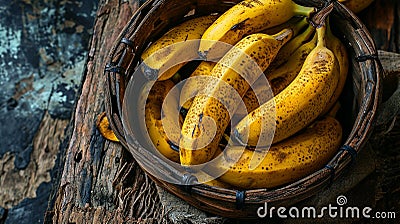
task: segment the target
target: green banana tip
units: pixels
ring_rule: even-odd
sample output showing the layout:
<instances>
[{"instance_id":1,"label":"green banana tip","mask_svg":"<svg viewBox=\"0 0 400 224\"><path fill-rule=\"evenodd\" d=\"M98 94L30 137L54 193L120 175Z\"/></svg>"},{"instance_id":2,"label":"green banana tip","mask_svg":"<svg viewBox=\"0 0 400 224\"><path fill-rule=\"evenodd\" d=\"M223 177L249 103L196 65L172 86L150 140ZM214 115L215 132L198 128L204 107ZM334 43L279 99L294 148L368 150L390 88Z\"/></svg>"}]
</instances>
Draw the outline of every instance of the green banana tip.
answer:
<instances>
[{"instance_id":1,"label":"green banana tip","mask_svg":"<svg viewBox=\"0 0 400 224\"><path fill-rule=\"evenodd\" d=\"M295 13L295 15L298 15L308 17L312 16L315 12L317 10L313 7L309 7L296 4Z\"/></svg>"}]
</instances>

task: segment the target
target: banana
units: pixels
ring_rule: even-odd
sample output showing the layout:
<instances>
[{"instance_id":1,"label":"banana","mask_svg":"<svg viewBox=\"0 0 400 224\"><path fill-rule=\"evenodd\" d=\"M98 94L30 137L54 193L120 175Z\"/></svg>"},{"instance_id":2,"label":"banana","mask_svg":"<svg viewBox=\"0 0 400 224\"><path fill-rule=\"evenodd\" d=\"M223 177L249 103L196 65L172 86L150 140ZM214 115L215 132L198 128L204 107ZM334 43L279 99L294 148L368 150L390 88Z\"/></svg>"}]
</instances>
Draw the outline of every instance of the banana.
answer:
<instances>
[{"instance_id":1,"label":"banana","mask_svg":"<svg viewBox=\"0 0 400 224\"><path fill-rule=\"evenodd\" d=\"M274 36L260 33L247 36L237 43L235 47L228 51L212 70L211 75L202 92L195 97L186 117L182 127L180 143L180 161L183 166L202 164L210 160L214 154L216 150L230 119L230 115L229 111L233 113L245 93L249 87L249 83L253 83L262 73L273 59L281 47L290 39L293 32L291 29L285 29ZM239 99L234 97L239 95Z\"/></svg>"},{"instance_id":2,"label":"banana","mask_svg":"<svg viewBox=\"0 0 400 224\"><path fill-rule=\"evenodd\" d=\"M334 117L327 117L322 120L316 121L303 132L277 144L271 146L265 157L259 157L258 152L246 148L246 149L236 146L232 146L225 149L224 156L217 159L211 163L206 172L210 173L221 170L227 170L219 179L233 186L245 189L270 188L278 186L292 182L302 178L316 171L322 167L333 157L340 145L342 137L342 129L340 124ZM259 159L261 162L254 169L250 169L250 164L252 159ZM235 163L231 162L238 160L236 158L240 159Z\"/></svg>"},{"instance_id":3,"label":"banana","mask_svg":"<svg viewBox=\"0 0 400 224\"><path fill-rule=\"evenodd\" d=\"M179 162L179 146L178 148L180 131L179 119L173 119L179 114L178 99L179 94L176 88L173 89L174 83L170 80L162 81L150 82L146 83L141 92L138 109L139 118L145 118L140 120L141 130L146 130L150 138L148 141L149 145L154 145L160 153L169 159L175 162ZM167 97L168 92L173 91L171 96L176 96L176 99L171 97ZM144 109L140 105L145 105Z\"/></svg>"},{"instance_id":4,"label":"banana","mask_svg":"<svg viewBox=\"0 0 400 224\"><path fill-rule=\"evenodd\" d=\"M294 16L286 22L270 28L260 31L261 33L265 33L271 35L273 35L277 33L286 28L290 28L294 30L293 37L297 36L300 31L306 26L308 25L307 18L308 17L298 16Z\"/></svg>"},{"instance_id":5,"label":"banana","mask_svg":"<svg viewBox=\"0 0 400 224\"><path fill-rule=\"evenodd\" d=\"M201 170L198 171L190 173L196 177L198 183L210 186L215 187L226 189L234 189L234 187L222 181L218 178L216 178ZM222 149L220 147L220 153L222 153Z\"/></svg>"},{"instance_id":6,"label":"banana","mask_svg":"<svg viewBox=\"0 0 400 224\"><path fill-rule=\"evenodd\" d=\"M242 119L233 129L232 138L241 143L256 147L264 147L268 145L264 141L273 137L272 144L281 141L303 129L319 116L328 103L336 88L339 77L339 69L334 53L325 46L325 32L326 28L324 25L317 29L318 41L317 45L307 57L300 72L292 82L281 92L272 99L265 103Z\"/></svg>"},{"instance_id":7,"label":"banana","mask_svg":"<svg viewBox=\"0 0 400 224\"><path fill-rule=\"evenodd\" d=\"M305 61L307 57L316 46L317 44L317 35L314 35L313 39L297 48L292 55L290 55L288 60L284 64L277 68L271 71L266 70L266 77L270 80L273 93L276 95L278 94L284 89L294 80L301 70Z\"/></svg>"},{"instance_id":8,"label":"banana","mask_svg":"<svg viewBox=\"0 0 400 224\"><path fill-rule=\"evenodd\" d=\"M278 53L275 59L271 64L268 69L270 70L280 66L281 65L287 61L293 53L294 52L301 46L305 43L308 42L315 32L315 28L313 26L309 25L305 31L295 37L286 44L281 49Z\"/></svg>"},{"instance_id":9,"label":"banana","mask_svg":"<svg viewBox=\"0 0 400 224\"><path fill-rule=\"evenodd\" d=\"M348 8L354 12L356 13L360 12L369 6L374 0L338 0L339 2L343 4Z\"/></svg>"},{"instance_id":10,"label":"banana","mask_svg":"<svg viewBox=\"0 0 400 224\"><path fill-rule=\"evenodd\" d=\"M180 104L184 109L188 110L193 101L193 97L197 94L198 90L202 89L205 85L205 79L198 77L205 77L210 76L211 72L214 67L216 63L217 62L206 61L202 61L198 66L196 69L185 82L182 88L180 98ZM193 78L195 79L190 79Z\"/></svg>"},{"instance_id":11,"label":"banana","mask_svg":"<svg viewBox=\"0 0 400 224\"><path fill-rule=\"evenodd\" d=\"M208 60L219 58L229 49L229 46L223 45L215 41L220 41L231 45L235 44L245 36L250 34L259 32L272 27L283 23L287 21L295 15L303 15L308 16L313 10L313 8L304 7L296 4L291 0L244 0L233 6L220 16L204 33L201 39L199 50L199 55Z\"/></svg>"},{"instance_id":12,"label":"banana","mask_svg":"<svg viewBox=\"0 0 400 224\"><path fill-rule=\"evenodd\" d=\"M334 54L337 59L339 66L339 79L337 87L334 93L325 109L322 113L323 114L327 113L334 105L339 98L343 90L344 86L346 82L349 66L349 61L347 51L345 46L331 31L329 23L327 23L327 46Z\"/></svg>"},{"instance_id":13,"label":"banana","mask_svg":"<svg viewBox=\"0 0 400 224\"><path fill-rule=\"evenodd\" d=\"M291 83L295 78L300 71L303 65L306 58L309 54L316 46L317 39L315 34L313 39L307 43L306 43L301 46L289 57L288 61L279 67L272 70L265 74L265 75L269 82L273 95L277 95ZM263 82L256 81L254 85L254 89L249 89L244 96L243 101L246 108L239 107L235 114L242 118L248 113L258 108L262 104L268 101L271 97L270 91L266 87Z\"/></svg>"},{"instance_id":14,"label":"banana","mask_svg":"<svg viewBox=\"0 0 400 224\"><path fill-rule=\"evenodd\" d=\"M272 92L273 87L271 85L271 89L268 88L265 82L259 81L260 80L265 79L265 75L264 77L260 77L252 86L252 89L249 88L243 97L243 99L244 107L239 106L235 112L236 120L240 119L247 115L249 111L250 112L259 107L259 105L264 103L273 97L273 90Z\"/></svg>"},{"instance_id":15,"label":"banana","mask_svg":"<svg viewBox=\"0 0 400 224\"><path fill-rule=\"evenodd\" d=\"M105 112L103 112L99 115L98 116L96 121L96 125L98 129L102 136L108 140L116 142L120 142L119 141L112 129L111 130L110 124Z\"/></svg>"},{"instance_id":16,"label":"banana","mask_svg":"<svg viewBox=\"0 0 400 224\"><path fill-rule=\"evenodd\" d=\"M180 105L186 110L188 110L193 101L193 98L196 94L198 90L205 86L205 79L188 79L185 83L182 89L180 100ZM267 34L272 35L286 28L292 29L293 33L292 36L296 36L308 23L306 18L302 17L293 17L287 22L271 28L262 32ZM209 61L203 61L191 75L190 77L206 76L210 75L212 69L216 63ZM244 96L244 102L248 111L250 108L254 109L260 105L254 102L259 101L255 97L255 93L250 91L250 92ZM265 82L257 82L254 87L256 88L256 92L260 98L265 98L271 95L270 92L265 89L265 85L261 85ZM243 107L240 114L246 114ZM291 40L281 48L285 48L292 40ZM281 50L280 49L276 58L280 54ZM272 63L277 60L275 59Z\"/></svg>"},{"instance_id":17,"label":"banana","mask_svg":"<svg viewBox=\"0 0 400 224\"><path fill-rule=\"evenodd\" d=\"M205 30L212 24L217 17L216 15L210 15L208 16L204 16L188 20L173 28L166 33L160 38L149 46L143 53L140 58L144 62L144 66L142 67L144 75L152 80L158 79L159 80L165 80L170 78L187 62L183 62L175 65L177 58L184 52L188 50L186 46L180 44L174 45L175 44L189 40L193 40L200 39ZM192 54L198 54L195 50Z\"/></svg>"}]
</instances>

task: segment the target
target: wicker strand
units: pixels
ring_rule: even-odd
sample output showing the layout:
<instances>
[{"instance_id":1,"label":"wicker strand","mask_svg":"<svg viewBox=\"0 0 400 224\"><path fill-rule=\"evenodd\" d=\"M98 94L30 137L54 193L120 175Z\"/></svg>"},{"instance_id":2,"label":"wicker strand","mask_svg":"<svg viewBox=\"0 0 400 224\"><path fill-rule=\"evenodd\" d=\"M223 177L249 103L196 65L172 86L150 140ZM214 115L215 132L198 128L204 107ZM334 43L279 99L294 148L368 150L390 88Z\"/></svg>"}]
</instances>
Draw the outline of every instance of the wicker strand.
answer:
<instances>
[{"instance_id":1,"label":"wicker strand","mask_svg":"<svg viewBox=\"0 0 400 224\"><path fill-rule=\"evenodd\" d=\"M247 191L243 191L237 190L236 193L236 209L242 209L244 207L245 203L245 192Z\"/></svg>"},{"instance_id":2,"label":"wicker strand","mask_svg":"<svg viewBox=\"0 0 400 224\"><path fill-rule=\"evenodd\" d=\"M340 149L340 151L347 151L351 156L351 163L354 163L356 159L358 153L357 152L354 148L348 145L343 145Z\"/></svg>"},{"instance_id":3,"label":"wicker strand","mask_svg":"<svg viewBox=\"0 0 400 224\"><path fill-rule=\"evenodd\" d=\"M127 38L122 38L121 41L121 43L125 44L133 49L134 48L134 44L133 41L132 41Z\"/></svg>"},{"instance_id":4,"label":"wicker strand","mask_svg":"<svg viewBox=\"0 0 400 224\"><path fill-rule=\"evenodd\" d=\"M356 61L359 62L363 62L369 60L378 60L378 55L376 54L371 54L367 55L360 55L355 58Z\"/></svg>"},{"instance_id":5,"label":"wicker strand","mask_svg":"<svg viewBox=\"0 0 400 224\"><path fill-rule=\"evenodd\" d=\"M326 167L329 171L330 172L329 185L332 185L334 181L336 173L335 169L332 165L328 164L326 166L325 164L325 169Z\"/></svg>"}]
</instances>

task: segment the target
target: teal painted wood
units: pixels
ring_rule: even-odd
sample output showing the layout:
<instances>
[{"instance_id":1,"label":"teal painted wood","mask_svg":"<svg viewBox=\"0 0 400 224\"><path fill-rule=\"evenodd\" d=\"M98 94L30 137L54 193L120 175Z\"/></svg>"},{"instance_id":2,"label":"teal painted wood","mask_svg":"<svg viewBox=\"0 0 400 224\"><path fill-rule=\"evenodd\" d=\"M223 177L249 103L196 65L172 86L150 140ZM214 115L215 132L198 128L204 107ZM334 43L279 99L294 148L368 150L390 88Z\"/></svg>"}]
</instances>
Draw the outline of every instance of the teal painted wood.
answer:
<instances>
[{"instance_id":1,"label":"teal painted wood","mask_svg":"<svg viewBox=\"0 0 400 224\"><path fill-rule=\"evenodd\" d=\"M63 1L59 0L50 0L26 1L18 0L16 1L0 1L0 125L0 160L7 154L15 158L14 165L17 170L25 170L31 161L31 155L33 148L33 139L45 114L48 113L54 119L69 120L73 111L73 107L79 91L88 50L88 45L92 32L98 1L94 0ZM15 206L0 209L0 219L8 223L25 223L42 222L47 205L52 183L43 182L36 191L36 197L17 202L13 201L3 201L4 204L14 204ZM54 167L50 173L53 178L58 167Z\"/></svg>"}]
</instances>

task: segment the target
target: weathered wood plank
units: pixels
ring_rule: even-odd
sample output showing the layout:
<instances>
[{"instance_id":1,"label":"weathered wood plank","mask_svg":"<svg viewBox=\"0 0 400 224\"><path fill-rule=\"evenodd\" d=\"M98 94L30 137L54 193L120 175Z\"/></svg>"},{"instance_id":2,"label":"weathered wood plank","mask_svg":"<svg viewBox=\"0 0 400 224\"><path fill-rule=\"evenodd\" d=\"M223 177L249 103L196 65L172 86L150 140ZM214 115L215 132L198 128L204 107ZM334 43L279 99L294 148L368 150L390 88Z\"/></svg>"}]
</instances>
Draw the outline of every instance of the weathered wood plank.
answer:
<instances>
[{"instance_id":1,"label":"weathered wood plank","mask_svg":"<svg viewBox=\"0 0 400 224\"><path fill-rule=\"evenodd\" d=\"M64 130L72 113L75 97L82 75L82 71L86 56L88 39L91 33L93 20L92 13L96 12L97 0L84 1L36 0L32 1L24 0L16 1L0 1L0 87L0 209L0 223L35 222L43 222L43 218L53 181L57 172L59 148L64 136Z\"/></svg>"},{"instance_id":2,"label":"weathered wood plank","mask_svg":"<svg viewBox=\"0 0 400 224\"><path fill-rule=\"evenodd\" d=\"M47 213L46 220L55 223L101 223L105 222L114 223L126 222L131 223L142 221L151 222L160 218L162 209L156 191L154 183L148 178L133 160L131 156L117 143L106 141L100 134L95 126L96 117L104 110L104 79L103 75L104 63L113 42L138 6L138 1L126 1L106 0L100 2L95 23L87 61L80 95L77 101L75 110L70 125L68 144L65 151L63 170L53 206Z\"/></svg>"},{"instance_id":3,"label":"weathered wood plank","mask_svg":"<svg viewBox=\"0 0 400 224\"><path fill-rule=\"evenodd\" d=\"M54 119L47 113L46 113L33 140L33 147L28 166L22 170L17 170L14 165L15 156L9 153L5 154L0 161L0 183L2 191L0 198L3 207L7 208L7 222L12 223L19 219L30 220L43 220L44 210L41 211L40 207L46 208L49 192L51 185L51 175L50 171L55 165L60 144L64 137L64 130L68 124L68 120ZM28 200L25 198L33 198ZM43 213L38 213L39 210Z\"/></svg>"}]
</instances>

